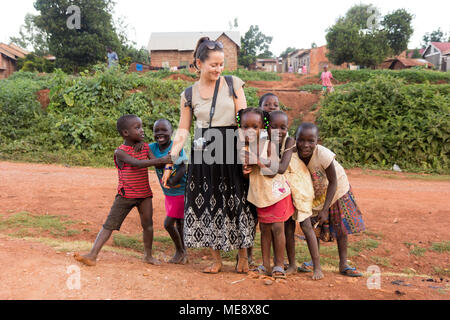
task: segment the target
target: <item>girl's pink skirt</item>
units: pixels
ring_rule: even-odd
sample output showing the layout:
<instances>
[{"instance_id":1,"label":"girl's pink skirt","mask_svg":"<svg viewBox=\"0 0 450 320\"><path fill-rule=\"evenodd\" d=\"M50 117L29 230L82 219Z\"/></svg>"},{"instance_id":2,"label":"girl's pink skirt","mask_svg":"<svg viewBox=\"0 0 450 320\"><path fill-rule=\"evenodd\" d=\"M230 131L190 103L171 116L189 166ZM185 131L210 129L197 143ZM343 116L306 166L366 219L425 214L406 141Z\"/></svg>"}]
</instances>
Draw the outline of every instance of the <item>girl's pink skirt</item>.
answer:
<instances>
[{"instance_id":1,"label":"girl's pink skirt","mask_svg":"<svg viewBox=\"0 0 450 320\"><path fill-rule=\"evenodd\" d=\"M295 211L292 200L292 196L290 194L289 196L278 202L273 205L267 207L261 208L257 208L258 221L262 223L271 223L284 222L288 220L292 216Z\"/></svg>"},{"instance_id":2,"label":"girl's pink skirt","mask_svg":"<svg viewBox=\"0 0 450 320\"><path fill-rule=\"evenodd\" d=\"M165 195L165 204L166 212L167 216L172 218L179 219L184 219L184 195L174 196L169 196Z\"/></svg>"}]
</instances>

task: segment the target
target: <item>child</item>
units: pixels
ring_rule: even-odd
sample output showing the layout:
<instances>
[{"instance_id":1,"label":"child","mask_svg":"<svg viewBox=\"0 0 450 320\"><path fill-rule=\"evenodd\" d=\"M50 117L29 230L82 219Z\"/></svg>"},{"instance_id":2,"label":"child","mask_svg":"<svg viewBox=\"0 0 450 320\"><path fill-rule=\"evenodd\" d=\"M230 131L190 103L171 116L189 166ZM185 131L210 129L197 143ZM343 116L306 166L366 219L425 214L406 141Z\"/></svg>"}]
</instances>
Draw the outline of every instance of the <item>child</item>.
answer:
<instances>
[{"instance_id":1,"label":"child","mask_svg":"<svg viewBox=\"0 0 450 320\"><path fill-rule=\"evenodd\" d=\"M313 203L313 213L318 216L318 221L320 226L329 221L331 233L336 237L340 261L339 266L339 270L342 275L353 277L358 277L363 276L354 268L350 267L347 263L347 235L360 232L365 230L364 222L360 211L356 203L347 177L343 168L335 159L335 154L327 148L317 144L318 140L318 129L313 123L304 123L297 128L296 137L296 141L298 156L307 166L311 174L315 195L315 199ZM304 263L301 268L303 269L309 266Z\"/></svg>"},{"instance_id":2,"label":"child","mask_svg":"<svg viewBox=\"0 0 450 320\"><path fill-rule=\"evenodd\" d=\"M165 188L162 183L162 179L164 171L164 167L156 166L156 172L160 182L163 191L165 195L165 205L167 216L164 222L164 226L174 243L176 250L175 254L169 263L180 264L187 264L187 252L185 247L183 238L184 218L184 196L186 184L186 164L182 161L188 161L183 148L177 162L173 167L172 175L169 179L167 185L171 188ZM173 131L171 124L167 119L160 119L155 122L153 130L156 142L149 145L150 149L156 158L161 158L168 155L173 143L171 139Z\"/></svg>"},{"instance_id":3,"label":"child","mask_svg":"<svg viewBox=\"0 0 450 320\"><path fill-rule=\"evenodd\" d=\"M238 125L244 134L246 146L250 144L255 145L257 151L256 156L247 151L243 169L244 176L248 177L250 181L249 191L247 200L256 206L261 232L261 244L263 260L263 264L261 271L267 274L271 273L274 278L286 278L286 274L284 268L284 249L285 245L284 222L291 217L294 212L290 189L283 174L277 175L278 165L278 158L275 146L270 140L264 140L261 144L259 138L260 132L263 128L268 126L268 115L258 108L249 108L241 110L238 114ZM270 264L270 251L272 239L273 234L275 265L272 271Z\"/></svg>"},{"instance_id":4,"label":"child","mask_svg":"<svg viewBox=\"0 0 450 320\"><path fill-rule=\"evenodd\" d=\"M103 246L111 236L113 230L119 230L125 218L134 207L138 207L143 233L143 239L145 252L144 261L150 264L159 265L160 261L152 257L153 229L152 214L153 216L152 199L153 195L149 184L147 167L171 163L171 157L167 156L163 158L155 159L151 153L148 145L144 146L140 152L135 152L134 146L144 140L144 132L141 119L135 115L127 115L120 118L117 122L117 129L120 135L124 138L124 142L115 152L114 157L114 161L118 171L119 181L116 198L104 225L99 233L89 254L81 256L79 253L75 253L74 258L78 261L89 266L94 266L98 255Z\"/></svg>"},{"instance_id":5,"label":"child","mask_svg":"<svg viewBox=\"0 0 450 320\"><path fill-rule=\"evenodd\" d=\"M275 111L270 114L269 138L279 147L280 163L278 173L285 175L291 189L293 203L296 210L292 218L287 220L284 225L286 242L286 248L289 264L285 273L295 273L297 269L295 257L295 235L296 221L298 221L305 236L314 266L313 280L318 280L323 278L323 274L320 265L319 252L315 234L311 224L312 206L314 195L314 191L310 175L308 170L304 163L299 159L297 153L293 154L296 146L295 140L291 137L287 137L288 127L288 117L283 111Z\"/></svg>"},{"instance_id":6,"label":"child","mask_svg":"<svg viewBox=\"0 0 450 320\"><path fill-rule=\"evenodd\" d=\"M325 71L323 71L319 80L318 83L322 82L323 89L323 92L325 92L329 93L334 91L332 80L335 80L337 84L338 82L338 81L334 79L332 73L328 71L328 67L324 65L323 70Z\"/></svg>"}]
</instances>

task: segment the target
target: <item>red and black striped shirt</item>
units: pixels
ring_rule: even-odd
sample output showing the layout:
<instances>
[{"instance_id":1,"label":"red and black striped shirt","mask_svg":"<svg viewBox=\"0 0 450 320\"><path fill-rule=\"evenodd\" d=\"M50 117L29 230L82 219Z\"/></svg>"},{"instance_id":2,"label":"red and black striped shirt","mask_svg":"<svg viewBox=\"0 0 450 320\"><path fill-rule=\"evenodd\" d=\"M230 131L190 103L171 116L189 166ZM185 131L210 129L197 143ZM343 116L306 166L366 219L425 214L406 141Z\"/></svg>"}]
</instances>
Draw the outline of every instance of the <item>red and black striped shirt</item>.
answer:
<instances>
[{"instance_id":1,"label":"red and black striped shirt","mask_svg":"<svg viewBox=\"0 0 450 320\"><path fill-rule=\"evenodd\" d=\"M153 196L151 188L149 183L148 168L140 168L131 166L130 164L124 163L122 168L119 167L115 156L114 161L118 171L119 182L118 185L118 194L125 198L137 199L151 197ZM139 160L148 160L149 148L148 144L145 144L144 148L139 152L137 154L132 146L121 145L118 149L122 150L131 156Z\"/></svg>"}]
</instances>

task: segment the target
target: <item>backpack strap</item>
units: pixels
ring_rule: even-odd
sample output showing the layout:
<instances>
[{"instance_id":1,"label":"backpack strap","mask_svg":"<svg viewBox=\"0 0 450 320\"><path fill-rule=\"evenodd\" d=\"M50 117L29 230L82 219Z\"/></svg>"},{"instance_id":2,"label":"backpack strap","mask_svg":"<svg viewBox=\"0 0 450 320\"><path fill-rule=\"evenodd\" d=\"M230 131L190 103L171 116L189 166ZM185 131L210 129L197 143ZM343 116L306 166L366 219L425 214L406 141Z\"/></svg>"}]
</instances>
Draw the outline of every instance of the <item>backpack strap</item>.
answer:
<instances>
[{"instance_id":1,"label":"backpack strap","mask_svg":"<svg viewBox=\"0 0 450 320\"><path fill-rule=\"evenodd\" d=\"M186 107L190 107L192 110L192 95L193 89L191 85L190 87L186 88L184 93L186 101L185 106Z\"/></svg>"},{"instance_id":2,"label":"backpack strap","mask_svg":"<svg viewBox=\"0 0 450 320\"><path fill-rule=\"evenodd\" d=\"M234 90L233 84L233 80L232 76L228 75L227 75L225 76L224 77L226 82L229 88L230 96L235 97L233 98L238 98Z\"/></svg>"}]
</instances>

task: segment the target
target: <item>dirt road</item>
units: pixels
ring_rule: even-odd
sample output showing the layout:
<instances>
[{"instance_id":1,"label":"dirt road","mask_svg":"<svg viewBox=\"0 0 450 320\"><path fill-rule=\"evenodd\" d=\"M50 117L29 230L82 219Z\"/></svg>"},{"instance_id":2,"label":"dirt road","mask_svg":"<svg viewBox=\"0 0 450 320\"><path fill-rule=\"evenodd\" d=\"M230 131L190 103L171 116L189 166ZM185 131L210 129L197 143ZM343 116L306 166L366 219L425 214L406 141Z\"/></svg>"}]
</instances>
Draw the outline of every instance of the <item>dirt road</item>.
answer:
<instances>
[{"instance_id":1,"label":"dirt road","mask_svg":"<svg viewBox=\"0 0 450 320\"><path fill-rule=\"evenodd\" d=\"M202 274L201 270L208 264L205 251L191 251L191 262L186 266L165 264L158 266L145 265L139 258L139 253L129 250L132 254L108 251L102 252L96 268L81 266L71 257L73 250L87 247L80 243L92 243L111 206L115 193L117 174L114 169L103 169L34 164L0 162L0 221L23 211L38 215L56 215L80 222L72 227L81 231L78 235L53 237L50 233L41 235L73 248L67 252L60 250L49 242L33 238L23 239L11 236L11 230L0 228L0 299L449 299L449 281L444 277L441 282L435 268L446 269L450 264L450 253L430 250L432 243L448 241L450 181L441 180L409 178L404 174L397 174L375 171L349 170L348 175L358 202L362 210L369 234L377 234L379 246L372 250L365 250L350 260L362 271L378 263L382 273L380 290L369 290L366 283L368 278L348 278L340 275L330 268L326 269L325 279L317 282L312 281L309 274L297 274L284 281L267 286L263 280L234 273L232 263L228 262L223 272L217 275ZM163 197L155 175L151 171L151 184L154 191L154 221L157 235L164 235L163 220L165 215ZM141 233L138 215L134 210L126 220L120 233L127 236ZM67 273L71 264L80 267L81 289L70 291L66 283L72 274ZM411 244L417 248L425 248L423 256L411 254ZM172 249L170 245L165 252L159 252L159 258L168 259ZM401 279L410 286L395 285L390 282ZM350 238L351 243L360 239L364 236ZM438 282L426 282L431 277Z\"/></svg>"}]
</instances>

